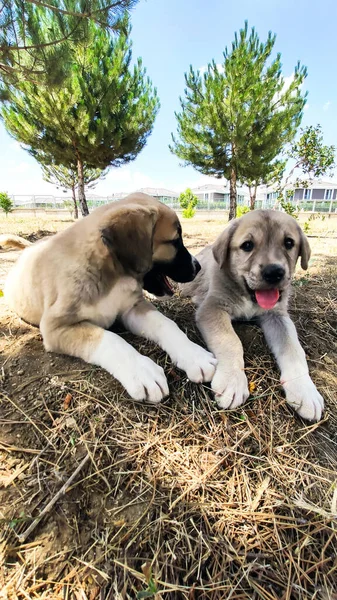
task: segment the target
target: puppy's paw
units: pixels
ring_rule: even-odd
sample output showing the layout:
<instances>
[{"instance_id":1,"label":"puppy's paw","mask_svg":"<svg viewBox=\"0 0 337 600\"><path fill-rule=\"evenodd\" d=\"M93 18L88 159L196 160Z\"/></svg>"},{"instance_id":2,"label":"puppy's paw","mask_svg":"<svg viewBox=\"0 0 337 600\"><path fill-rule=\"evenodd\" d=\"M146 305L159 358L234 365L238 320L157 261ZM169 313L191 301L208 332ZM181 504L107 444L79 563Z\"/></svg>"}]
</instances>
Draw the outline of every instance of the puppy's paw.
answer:
<instances>
[{"instance_id":1,"label":"puppy's paw","mask_svg":"<svg viewBox=\"0 0 337 600\"><path fill-rule=\"evenodd\" d=\"M151 403L158 403L169 394L169 390L164 370L150 359L144 356L139 355L133 364L131 369L128 374L117 378L121 381L128 393L133 399L147 401Z\"/></svg>"},{"instance_id":2,"label":"puppy's paw","mask_svg":"<svg viewBox=\"0 0 337 600\"><path fill-rule=\"evenodd\" d=\"M216 370L211 386L214 392L216 401L219 407L225 409L232 409L236 408L245 402L249 396L248 382L245 374L243 370L239 368L237 368L232 371L228 368L224 369L219 366Z\"/></svg>"},{"instance_id":3,"label":"puppy's paw","mask_svg":"<svg viewBox=\"0 0 337 600\"><path fill-rule=\"evenodd\" d=\"M296 377L292 375L288 377L282 376L281 382L285 391L287 403L303 418L312 421L320 421L324 407L324 401L313 382L308 374Z\"/></svg>"},{"instance_id":4,"label":"puppy's paw","mask_svg":"<svg viewBox=\"0 0 337 600\"><path fill-rule=\"evenodd\" d=\"M214 375L217 359L209 352L198 345L188 340L188 344L179 349L179 354L175 362L178 368L186 372L188 379L196 383L207 382L211 381Z\"/></svg>"}]
</instances>

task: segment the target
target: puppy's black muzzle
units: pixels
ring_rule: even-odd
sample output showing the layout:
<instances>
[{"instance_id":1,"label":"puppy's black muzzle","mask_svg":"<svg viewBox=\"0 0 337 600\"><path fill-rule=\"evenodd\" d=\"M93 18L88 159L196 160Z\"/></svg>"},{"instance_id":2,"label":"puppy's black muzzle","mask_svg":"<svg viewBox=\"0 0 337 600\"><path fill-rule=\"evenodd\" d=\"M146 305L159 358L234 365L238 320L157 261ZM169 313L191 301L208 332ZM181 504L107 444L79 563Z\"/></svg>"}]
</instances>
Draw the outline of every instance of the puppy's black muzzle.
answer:
<instances>
[{"instance_id":1,"label":"puppy's black muzzle","mask_svg":"<svg viewBox=\"0 0 337 600\"><path fill-rule=\"evenodd\" d=\"M195 257L194 258L183 245L177 252L174 260L169 263L165 262L155 263L154 268L160 270L160 272L177 282L184 283L192 281L200 270L201 268L200 264Z\"/></svg>"},{"instance_id":2,"label":"puppy's black muzzle","mask_svg":"<svg viewBox=\"0 0 337 600\"><path fill-rule=\"evenodd\" d=\"M201 268L200 264L195 257L194 258L182 244L173 261L169 262L164 261L154 263L152 268L145 276L143 282L143 288L149 292L157 296L172 295L173 291L170 287L166 278L168 277L176 282L183 283L193 281Z\"/></svg>"}]
</instances>

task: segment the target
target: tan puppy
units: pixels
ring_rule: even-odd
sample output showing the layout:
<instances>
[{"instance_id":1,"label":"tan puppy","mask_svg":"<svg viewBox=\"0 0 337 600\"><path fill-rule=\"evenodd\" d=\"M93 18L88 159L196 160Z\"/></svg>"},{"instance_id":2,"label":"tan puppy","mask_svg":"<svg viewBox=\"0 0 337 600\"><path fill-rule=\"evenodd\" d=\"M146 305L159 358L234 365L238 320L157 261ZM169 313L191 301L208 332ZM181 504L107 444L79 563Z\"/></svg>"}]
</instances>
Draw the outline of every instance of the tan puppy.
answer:
<instances>
[{"instance_id":1,"label":"tan puppy","mask_svg":"<svg viewBox=\"0 0 337 600\"><path fill-rule=\"evenodd\" d=\"M24 251L8 277L5 288L5 298L14 311L25 320L40 327L46 350L75 356L104 368L122 383L132 398L157 403L169 393L163 369L148 358L141 355L121 337L107 330L119 317L130 331L156 342L167 352L174 363L187 373L189 379L196 382L209 381L213 378L216 361L212 354L195 344L170 320L156 310L154 306L143 298L142 287L157 296L172 295L172 291L167 276L179 282L191 281L200 269L198 261L191 256L183 244L180 225L175 212L146 194L132 194L125 199L99 208L64 231L34 244ZM8 246L12 236L3 236L0 244ZM18 237L13 240L17 246Z\"/></svg>"},{"instance_id":2,"label":"tan puppy","mask_svg":"<svg viewBox=\"0 0 337 600\"><path fill-rule=\"evenodd\" d=\"M288 315L287 309L291 280L297 260L300 256L302 269L307 269L310 253L308 240L294 219L285 213L269 210L256 210L232 221L212 245L205 248L198 256L202 269L194 281L182 286L184 296L190 296L198 306L196 317L198 326L209 348L219 361L212 384L219 406L223 408L235 408L242 404L249 396L247 380L244 370L243 350L242 345L231 324L233 319L258 319L267 341L275 356L281 372L281 383L285 390L287 402L304 418L311 420L320 420L323 408L323 399L310 378L304 352L299 343L295 327Z\"/></svg>"}]
</instances>

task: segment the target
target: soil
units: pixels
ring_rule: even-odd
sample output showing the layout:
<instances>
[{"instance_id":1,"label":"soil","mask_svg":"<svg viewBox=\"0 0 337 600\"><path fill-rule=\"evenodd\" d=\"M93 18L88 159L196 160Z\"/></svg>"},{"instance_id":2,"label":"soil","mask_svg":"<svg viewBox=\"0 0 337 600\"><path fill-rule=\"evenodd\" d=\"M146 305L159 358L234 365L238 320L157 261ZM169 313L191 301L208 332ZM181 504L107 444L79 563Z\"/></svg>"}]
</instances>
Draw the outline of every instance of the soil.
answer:
<instances>
[{"instance_id":1,"label":"soil","mask_svg":"<svg viewBox=\"0 0 337 600\"><path fill-rule=\"evenodd\" d=\"M152 344L135 338L121 329L119 333L165 368L174 397L157 409L131 401L122 388L109 374L74 358L45 352L39 330L25 323L9 311L0 298L1 392L0 421L0 517L3 527L0 551L4 564L0 577L1 598L45 598L49 600L65 598L134 598L137 591L147 586L135 577L133 591L129 590L125 577L120 576L117 584L116 563L112 569L111 556L118 562L135 551L137 559L129 562L138 573L142 573L142 564L147 558L146 539L139 538L136 551L132 541L134 533L146 525L153 514L148 509L154 498L158 509L161 494L139 476L140 462L135 462L134 453L137 431L154 430L159 418L162 426L170 427L172 402L181 419L192 418L195 404L201 405L196 388L168 362L166 355ZM337 443L336 409L336 297L335 259L328 254L325 239L321 254L317 256L313 274L296 276L291 311L307 356L312 376L327 399L327 420L321 427L321 435L328 439L329 448ZM251 379L258 392L264 394L279 376L257 326L238 324L237 330L244 344L248 369L257 374ZM187 302L182 312L179 300L161 304L161 310L169 314L195 341L202 342L193 324L193 307ZM20 538L45 506L55 495L88 453L89 462L27 539ZM208 236L186 234L186 242L195 250L205 245ZM17 256L17 252L1 253L1 272L3 276ZM281 395L277 405L283 420L294 421L293 413L285 406ZM331 464L324 447L316 456L318 463L328 469ZM254 420L254 402L247 405L247 414ZM32 241L51 232L40 231L29 236ZM238 417L233 417L230 427L237 427L242 412L238 410ZM150 452L151 437L142 447L144 453ZM212 403L212 395L204 388L205 402ZM271 380L264 379L269 369ZM297 431L304 430L300 421ZM178 591L174 597L185 597Z\"/></svg>"}]
</instances>

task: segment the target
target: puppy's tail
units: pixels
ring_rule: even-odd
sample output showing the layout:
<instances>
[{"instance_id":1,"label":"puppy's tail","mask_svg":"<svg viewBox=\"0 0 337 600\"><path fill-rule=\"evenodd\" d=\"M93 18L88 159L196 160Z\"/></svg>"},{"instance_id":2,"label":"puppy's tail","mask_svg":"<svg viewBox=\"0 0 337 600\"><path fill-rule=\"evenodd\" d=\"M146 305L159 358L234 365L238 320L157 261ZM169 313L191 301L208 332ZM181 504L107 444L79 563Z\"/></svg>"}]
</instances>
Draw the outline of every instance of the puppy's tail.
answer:
<instances>
[{"instance_id":1,"label":"puppy's tail","mask_svg":"<svg viewBox=\"0 0 337 600\"><path fill-rule=\"evenodd\" d=\"M0 235L0 247L4 249L16 248L17 249L22 249L32 245L32 243L25 239L21 237L14 234L3 234L5 235Z\"/></svg>"}]
</instances>

